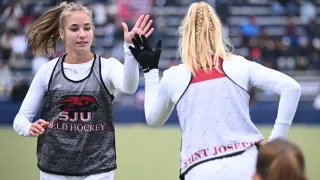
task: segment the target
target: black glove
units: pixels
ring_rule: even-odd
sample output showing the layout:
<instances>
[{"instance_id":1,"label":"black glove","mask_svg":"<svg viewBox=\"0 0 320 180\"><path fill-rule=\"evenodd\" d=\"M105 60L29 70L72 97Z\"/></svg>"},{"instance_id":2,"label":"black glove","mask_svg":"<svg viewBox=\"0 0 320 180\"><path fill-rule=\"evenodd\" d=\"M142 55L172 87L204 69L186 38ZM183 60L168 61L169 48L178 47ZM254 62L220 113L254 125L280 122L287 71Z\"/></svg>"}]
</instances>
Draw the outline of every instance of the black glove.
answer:
<instances>
[{"instance_id":1,"label":"black glove","mask_svg":"<svg viewBox=\"0 0 320 180\"><path fill-rule=\"evenodd\" d=\"M156 49L154 50L151 48L145 36L146 35L141 35L141 39L140 36L137 34L135 34L135 37L131 39L135 47L129 46L129 50L130 49L133 55L142 68L142 69L144 73L148 72L152 69L158 69L158 66L161 53L162 50L161 49L162 40L160 40L157 42Z\"/></svg>"}]
</instances>

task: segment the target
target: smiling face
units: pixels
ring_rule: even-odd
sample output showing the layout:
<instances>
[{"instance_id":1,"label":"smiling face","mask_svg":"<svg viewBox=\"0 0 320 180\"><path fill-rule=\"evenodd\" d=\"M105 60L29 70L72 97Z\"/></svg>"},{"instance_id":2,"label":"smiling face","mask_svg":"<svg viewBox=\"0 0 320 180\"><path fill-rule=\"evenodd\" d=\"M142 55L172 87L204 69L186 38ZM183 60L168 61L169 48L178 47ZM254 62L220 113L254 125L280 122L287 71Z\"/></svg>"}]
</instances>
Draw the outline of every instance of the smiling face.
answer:
<instances>
[{"instance_id":1,"label":"smiling face","mask_svg":"<svg viewBox=\"0 0 320 180\"><path fill-rule=\"evenodd\" d=\"M93 25L90 16L84 11L72 11L66 18L64 24L64 28L60 30L60 35L63 39L67 53L84 54L90 53L90 49L93 39Z\"/></svg>"}]
</instances>

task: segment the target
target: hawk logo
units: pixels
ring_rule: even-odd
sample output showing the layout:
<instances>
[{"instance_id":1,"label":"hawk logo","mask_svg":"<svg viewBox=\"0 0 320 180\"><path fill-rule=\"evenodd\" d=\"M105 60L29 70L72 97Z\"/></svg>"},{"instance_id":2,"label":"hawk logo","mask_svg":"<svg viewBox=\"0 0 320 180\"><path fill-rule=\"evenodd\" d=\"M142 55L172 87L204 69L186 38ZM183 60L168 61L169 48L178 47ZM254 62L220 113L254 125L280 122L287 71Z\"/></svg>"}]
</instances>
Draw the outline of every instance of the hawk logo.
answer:
<instances>
[{"instance_id":1,"label":"hawk logo","mask_svg":"<svg viewBox=\"0 0 320 180\"><path fill-rule=\"evenodd\" d=\"M59 120L64 121L68 121L75 122L79 120L83 122L90 122L92 119L92 113L98 110L98 104L93 96L85 95L67 95L60 98L57 103L57 108L61 110L59 114Z\"/></svg>"}]
</instances>

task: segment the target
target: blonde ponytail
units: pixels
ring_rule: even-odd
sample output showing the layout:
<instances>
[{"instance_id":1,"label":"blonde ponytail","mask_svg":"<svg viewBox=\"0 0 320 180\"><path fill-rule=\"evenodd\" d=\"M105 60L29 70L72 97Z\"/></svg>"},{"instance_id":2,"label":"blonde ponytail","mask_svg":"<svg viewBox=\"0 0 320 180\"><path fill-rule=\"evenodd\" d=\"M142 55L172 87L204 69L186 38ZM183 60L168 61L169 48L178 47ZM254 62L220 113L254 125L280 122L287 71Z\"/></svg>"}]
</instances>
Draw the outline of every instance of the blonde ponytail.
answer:
<instances>
[{"instance_id":1,"label":"blonde ponytail","mask_svg":"<svg viewBox=\"0 0 320 180\"><path fill-rule=\"evenodd\" d=\"M207 70L214 66L219 70L219 58L226 59L228 53L230 52L228 48L233 46L222 36L222 26L220 20L213 9L210 5L204 2L200 2L198 3L194 3L190 6L187 14L182 23L180 27L179 51L183 62L194 75L196 71L200 68Z\"/></svg>"}]
</instances>

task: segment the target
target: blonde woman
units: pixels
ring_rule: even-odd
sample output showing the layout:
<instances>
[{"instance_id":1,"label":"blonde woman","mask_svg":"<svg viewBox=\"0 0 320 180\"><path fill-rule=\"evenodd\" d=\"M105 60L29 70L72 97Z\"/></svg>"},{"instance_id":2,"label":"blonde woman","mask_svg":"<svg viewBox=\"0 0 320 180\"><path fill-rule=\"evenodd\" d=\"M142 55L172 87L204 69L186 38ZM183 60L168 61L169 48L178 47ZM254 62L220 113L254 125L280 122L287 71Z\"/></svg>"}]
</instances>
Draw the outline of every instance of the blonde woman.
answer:
<instances>
[{"instance_id":1,"label":"blonde woman","mask_svg":"<svg viewBox=\"0 0 320 180\"><path fill-rule=\"evenodd\" d=\"M55 51L57 38L61 38L65 46L66 54L52 60L41 67L36 74L19 111L14 120L13 126L15 131L22 136L33 136L38 137L37 152L37 164L40 171L40 180L95 180L99 179L110 180L114 179L114 171L117 167L116 159L114 118L112 108L113 100L116 92L132 94L136 91L139 79L139 66L132 55L128 47L134 34L145 34L149 36L154 30L150 27L152 23L148 16L141 15L133 28L129 33L127 25L123 22L124 34L124 48L125 60L124 65L114 58L105 59L91 52L91 46L94 39L94 27L91 11L82 5L73 3L64 3L46 12L32 24L26 35L29 40L34 53L44 52L48 54ZM41 119L31 122L42 104Z\"/></svg>"},{"instance_id":2,"label":"blonde woman","mask_svg":"<svg viewBox=\"0 0 320 180\"><path fill-rule=\"evenodd\" d=\"M234 179L249 180L253 176L258 149L254 144L261 143L264 138L258 129L250 119L249 108L249 98L248 90L249 86L253 86L274 92L280 95L280 98L277 117L272 131L269 140L276 138L285 138L294 117L300 96L301 90L299 84L294 80L286 75L236 55L230 53L227 47L229 44L223 39L220 21L212 7L204 2L192 3L180 27L181 32L180 43L180 53L183 63L165 71L160 82L158 66L161 50L161 42L154 51L149 46L145 37L136 36L133 40L135 47L130 48L135 57L144 70L145 86L145 115L147 123L151 126L160 126L164 124L176 106L180 124L182 136L180 159L180 178L188 180L211 179Z\"/></svg>"}]
</instances>

